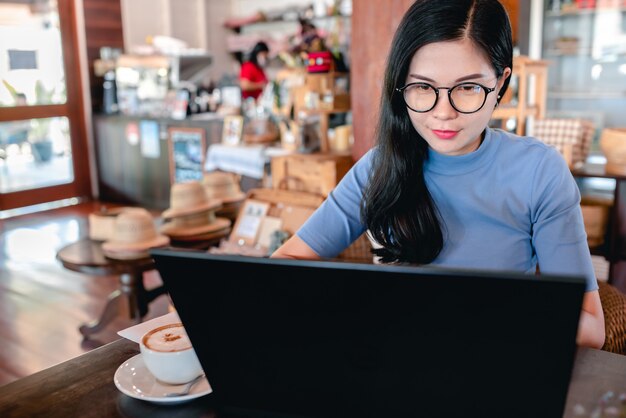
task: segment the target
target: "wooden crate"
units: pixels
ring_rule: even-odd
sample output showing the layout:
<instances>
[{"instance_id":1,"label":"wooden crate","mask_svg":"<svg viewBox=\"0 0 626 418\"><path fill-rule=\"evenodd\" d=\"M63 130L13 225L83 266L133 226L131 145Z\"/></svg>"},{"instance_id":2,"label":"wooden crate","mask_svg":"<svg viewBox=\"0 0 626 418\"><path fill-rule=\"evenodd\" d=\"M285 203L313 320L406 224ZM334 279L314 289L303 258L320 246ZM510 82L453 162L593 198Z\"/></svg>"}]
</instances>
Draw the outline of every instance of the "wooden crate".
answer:
<instances>
[{"instance_id":1,"label":"wooden crate","mask_svg":"<svg viewBox=\"0 0 626 418\"><path fill-rule=\"evenodd\" d=\"M291 237L297 230L320 205L323 201L323 197L319 195L295 191L258 188L248 191L246 199L243 204L229 238L230 241L242 245L267 247L267 243L263 241L263 228L278 229L287 231ZM256 213L249 213L247 208L255 208ZM274 231L266 230L266 235Z\"/></svg>"},{"instance_id":2,"label":"wooden crate","mask_svg":"<svg viewBox=\"0 0 626 418\"><path fill-rule=\"evenodd\" d=\"M334 73L313 73L311 74L306 74L305 79L305 85L308 90L317 92L322 93L327 90L334 90Z\"/></svg>"},{"instance_id":3,"label":"wooden crate","mask_svg":"<svg viewBox=\"0 0 626 418\"><path fill-rule=\"evenodd\" d=\"M622 127L623 128L606 128L602 130L600 141L600 148L606 157L607 161L605 168L606 172L612 174L623 176L626 175L626 128Z\"/></svg>"},{"instance_id":4,"label":"wooden crate","mask_svg":"<svg viewBox=\"0 0 626 418\"><path fill-rule=\"evenodd\" d=\"M333 94L329 96L323 95L320 100L320 108L328 111L340 113L349 111L351 107L350 95L345 93L343 94Z\"/></svg>"},{"instance_id":5,"label":"wooden crate","mask_svg":"<svg viewBox=\"0 0 626 418\"><path fill-rule=\"evenodd\" d=\"M592 248L602 245L604 242L609 219L610 210L613 202L611 200L586 196L581 199L581 207L588 244Z\"/></svg>"},{"instance_id":6,"label":"wooden crate","mask_svg":"<svg viewBox=\"0 0 626 418\"><path fill-rule=\"evenodd\" d=\"M310 193L276 189L256 188L248 191L247 198L244 203L228 240L220 243L220 248L213 248L211 252L226 254L238 254L262 256L269 255L266 251L268 248L266 240L261 239L263 234L261 231L269 219L280 220L276 223L271 221L272 227L288 232L289 236L294 235L299 228L314 212L322 203L324 199L322 196ZM367 236L364 234L337 256L338 260L365 263L373 263L372 246ZM244 218L248 216L245 212L246 202L253 202L267 204L267 209L261 216L259 220L259 232L252 237L246 234L241 235L240 226L246 222Z\"/></svg>"},{"instance_id":7,"label":"wooden crate","mask_svg":"<svg viewBox=\"0 0 626 418\"><path fill-rule=\"evenodd\" d=\"M352 155L345 153L340 154L296 154L272 158L271 165L272 186L276 189L292 190L317 194L326 197L334 188L353 165Z\"/></svg>"}]
</instances>

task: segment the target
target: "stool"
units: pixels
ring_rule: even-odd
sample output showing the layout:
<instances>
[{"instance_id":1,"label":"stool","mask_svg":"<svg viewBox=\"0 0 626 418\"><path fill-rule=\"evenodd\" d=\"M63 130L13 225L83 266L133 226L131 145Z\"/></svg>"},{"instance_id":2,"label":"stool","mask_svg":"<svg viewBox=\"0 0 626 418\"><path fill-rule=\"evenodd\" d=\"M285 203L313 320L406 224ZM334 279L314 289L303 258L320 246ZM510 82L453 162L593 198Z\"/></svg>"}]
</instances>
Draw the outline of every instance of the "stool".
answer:
<instances>
[{"instance_id":1,"label":"stool","mask_svg":"<svg viewBox=\"0 0 626 418\"><path fill-rule=\"evenodd\" d=\"M99 319L83 325L79 329L80 333L86 338L100 331L119 314L120 304L124 298L128 305L131 319L139 323L147 313L149 303L166 292L163 286L147 291L143 283L143 273L155 269L154 260L150 257L133 260L118 260L105 257L102 251L101 242L88 239L82 239L59 250L57 254L57 258L65 268L77 272L94 275L119 275L119 288L109 295L104 309Z\"/></svg>"}]
</instances>

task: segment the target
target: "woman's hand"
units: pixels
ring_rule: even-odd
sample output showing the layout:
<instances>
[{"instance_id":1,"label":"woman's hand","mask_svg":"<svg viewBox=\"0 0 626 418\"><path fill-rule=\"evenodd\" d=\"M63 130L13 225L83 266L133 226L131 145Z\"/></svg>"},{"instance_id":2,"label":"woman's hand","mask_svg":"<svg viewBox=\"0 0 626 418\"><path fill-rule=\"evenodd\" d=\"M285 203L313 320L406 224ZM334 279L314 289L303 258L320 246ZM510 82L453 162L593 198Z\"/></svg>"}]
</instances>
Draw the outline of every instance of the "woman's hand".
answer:
<instances>
[{"instance_id":1,"label":"woman's hand","mask_svg":"<svg viewBox=\"0 0 626 418\"><path fill-rule=\"evenodd\" d=\"M320 258L305 242L296 235L294 235L289 239L271 255L271 258L285 258L296 259L319 260Z\"/></svg>"}]
</instances>

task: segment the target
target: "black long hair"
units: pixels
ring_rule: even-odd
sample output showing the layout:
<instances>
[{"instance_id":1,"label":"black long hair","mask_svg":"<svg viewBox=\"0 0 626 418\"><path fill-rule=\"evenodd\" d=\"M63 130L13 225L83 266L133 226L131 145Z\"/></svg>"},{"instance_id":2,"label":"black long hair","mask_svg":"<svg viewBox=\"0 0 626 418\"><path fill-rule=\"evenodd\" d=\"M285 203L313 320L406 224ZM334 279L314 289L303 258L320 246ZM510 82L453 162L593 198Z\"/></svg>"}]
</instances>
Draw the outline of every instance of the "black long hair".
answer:
<instances>
[{"instance_id":1,"label":"black long hair","mask_svg":"<svg viewBox=\"0 0 626 418\"><path fill-rule=\"evenodd\" d=\"M269 52L269 48L267 44L262 41L258 41L255 45L251 51L250 51L248 60L257 66L259 66L258 61L258 54L262 52Z\"/></svg>"},{"instance_id":2,"label":"black long hair","mask_svg":"<svg viewBox=\"0 0 626 418\"><path fill-rule=\"evenodd\" d=\"M512 39L511 28L506 9L496 0L417 0L405 14L395 33L386 65L376 137L377 149L373 161L373 170L363 196L361 207L361 216L372 237L383 247L373 251L384 262L402 262L418 264L426 264L432 262L442 250L444 241L444 225L425 183L423 165L428 156L428 144L413 127L401 94L396 94L395 89L403 86L407 77L411 60L416 51L423 46L431 43L469 38L487 54L499 78L506 67L512 68ZM503 95L509 84L508 77L499 93Z\"/></svg>"}]
</instances>

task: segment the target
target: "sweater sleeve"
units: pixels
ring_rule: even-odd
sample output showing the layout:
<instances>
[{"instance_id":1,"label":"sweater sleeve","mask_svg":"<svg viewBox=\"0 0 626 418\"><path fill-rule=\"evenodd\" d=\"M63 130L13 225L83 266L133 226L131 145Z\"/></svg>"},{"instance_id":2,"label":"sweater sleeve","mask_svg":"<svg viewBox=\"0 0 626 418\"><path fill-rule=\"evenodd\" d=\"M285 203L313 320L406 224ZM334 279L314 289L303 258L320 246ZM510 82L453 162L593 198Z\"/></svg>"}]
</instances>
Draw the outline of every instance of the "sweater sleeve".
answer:
<instances>
[{"instance_id":1,"label":"sweater sleeve","mask_svg":"<svg viewBox=\"0 0 626 418\"><path fill-rule=\"evenodd\" d=\"M371 168L372 151L370 150L353 166L321 205L301 227L296 233L315 253L324 258L334 258L345 249L365 231L365 226L361 223L360 212L360 206L364 189L368 181Z\"/></svg>"},{"instance_id":2,"label":"sweater sleeve","mask_svg":"<svg viewBox=\"0 0 626 418\"><path fill-rule=\"evenodd\" d=\"M598 288L589 250L580 204L580 193L577 185L563 158L553 148L549 148L535 171L531 192L531 207L532 241L541 273L547 273L584 276L587 282L587 292Z\"/></svg>"}]
</instances>

